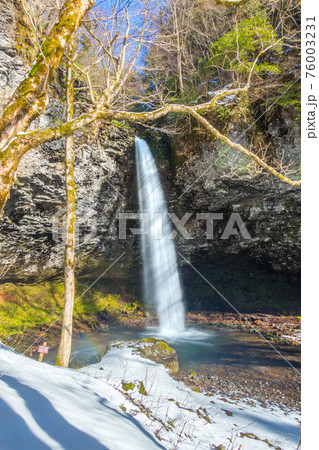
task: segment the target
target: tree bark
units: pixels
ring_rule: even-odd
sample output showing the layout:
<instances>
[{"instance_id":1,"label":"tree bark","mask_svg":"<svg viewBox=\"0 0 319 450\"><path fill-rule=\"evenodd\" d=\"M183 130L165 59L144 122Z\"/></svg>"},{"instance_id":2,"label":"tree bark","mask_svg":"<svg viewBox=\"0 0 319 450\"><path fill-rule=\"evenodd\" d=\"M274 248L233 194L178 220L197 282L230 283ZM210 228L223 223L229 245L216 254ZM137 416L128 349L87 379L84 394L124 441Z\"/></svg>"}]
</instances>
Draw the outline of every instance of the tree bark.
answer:
<instances>
[{"instance_id":1,"label":"tree bark","mask_svg":"<svg viewBox=\"0 0 319 450\"><path fill-rule=\"evenodd\" d=\"M181 36L182 32L179 28L177 14L176 8L176 4L174 2L174 23L176 38L177 61L178 72L179 88L180 93L183 93L184 91L183 77L182 70L182 62L181 41Z\"/></svg>"},{"instance_id":2,"label":"tree bark","mask_svg":"<svg viewBox=\"0 0 319 450\"><path fill-rule=\"evenodd\" d=\"M65 155L66 171L66 231L65 254L64 283L64 308L61 337L56 362L57 366L68 367L70 358L72 342L72 334L73 314L75 290L75 192L74 169L74 142L73 135L69 135L66 139ZM74 109L74 93L71 64L69 63L67 69L67 121L72 121ZM69 58L72 59L72 44L69 51Z\"/></svg>"}]
</instances>

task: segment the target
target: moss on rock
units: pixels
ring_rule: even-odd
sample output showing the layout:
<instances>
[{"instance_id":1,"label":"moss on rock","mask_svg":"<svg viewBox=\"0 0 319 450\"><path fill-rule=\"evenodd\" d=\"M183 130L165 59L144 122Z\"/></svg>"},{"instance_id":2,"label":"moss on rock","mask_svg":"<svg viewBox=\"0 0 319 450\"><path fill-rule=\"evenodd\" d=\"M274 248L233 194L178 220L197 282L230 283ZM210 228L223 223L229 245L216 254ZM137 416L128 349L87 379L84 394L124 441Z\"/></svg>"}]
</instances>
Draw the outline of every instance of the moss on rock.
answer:
<instances>
[{"instance_id":1,"label":"moss on rock","mask_svg":"<svg viewBox=\"0 0 319 450\"><path fill-rule=\"evenodd\" d=\"M161 363L173 373L177 373L179 369L178 357L176 351L168 345L165 341L152 338L144 338L140 340L143 345L138 346L137 350L139 354L143 357L151 360L157 363Z\"/></svg>"},{"instance_id":2,"label":"moss on rock","mask_svg":"<svg viewBox=\"0 0 319 450\"><path fill-rule=\"evenodd\" d=\"M148 394L145 388L143 381L141 381L139 382L139 386L138 390L141 395L147 396Z\"/></svg>"},{"instance_id":3,"label":"moss on rock","mask_svg":"<svg viewBox=\"0 0 319 450\"><path fill-rule=\"evenodd\" d=\"M131 348L133 354L137 354L145 358L155 362L159 364L163 364L171 373L177 373L179 369L178 357L176 351L168 345L165 341L150 337L148 338L143 338L139 340L122 341L118 341L110 342L107 347L105 353L114 348L122 348L124 347Z\"/></svg>"}]
</instances>

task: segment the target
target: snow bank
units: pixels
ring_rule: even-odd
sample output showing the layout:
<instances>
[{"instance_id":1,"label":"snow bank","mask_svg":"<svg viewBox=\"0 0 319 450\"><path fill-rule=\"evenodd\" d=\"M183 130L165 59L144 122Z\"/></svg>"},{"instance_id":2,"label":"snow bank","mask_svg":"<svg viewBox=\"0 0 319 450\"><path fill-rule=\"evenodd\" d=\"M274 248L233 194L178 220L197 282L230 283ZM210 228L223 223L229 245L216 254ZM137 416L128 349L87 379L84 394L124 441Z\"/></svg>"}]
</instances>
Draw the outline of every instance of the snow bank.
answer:
<instances>
[{"instance_id":1,"label":"snow bank","mask_svg":"<svg viewBox=\"0 0 319 450\"><path fill-rule=\"evenodd\" d=\"M0 427L0 449L24 450L61 449L75 450L124 449L157 449L162 447L152 435L138 422L132 417L125 413L116 405L122 402L122 395L104 382L74 370L55 367L15 354L12 350L1 347L0 352L0 414L1 418Z\"/></svg>"},{"instance_id":2,"label":"snow bank","mask_svg":"<svg viewBox=\"0 0 319 450\"><path fill-rule=\"evenodd\" d=\"M228 398L213 397L193 391L182 383L172 379L164 366L145 359L133 353L131 348L112 348L102 359L100 363L85 367L81 371L105 382L122 392L126 397L122 404L124 408L158 437L163 445L169 449L191 450L195 449L211 449L213 445L223 444L227 448L238 448L241 444L243 449L269 449L269 444L285 449L296 449L299 439L298 416L297 412L288 414L279 409L274 407L267 410L258 406L252 407L242 402L236 402ZM142 395L139 391L140 382L142 382L148 395ZM131 384L135 387L125 392L122 386L126 387ZM228 447L231 438L233 447Z\"/></svg>"},{"instance_id":3,"label":"snow bank","mask_svg":"<svg viewBox=\"0 0 319 450\"><path fill-rule=\"evenodd\" d=\"M17 450L60 449L95 450L108 448L125 450L129 449L150 450L154 448L179 449L211 449L221 444L228 448L248 450L269 449L269 444L282 449L297 449L299 432L297 413L286 414L278 408L264 409L217 396L212 397L192 391L189 387L171 378L163 366L132 353L132 348L112 348L99 363L83 368L79 371L51 366L19 355L6 347L0 345L0 387L1 391L0 408L0 448Z\"/></svg>"}]
</instances>

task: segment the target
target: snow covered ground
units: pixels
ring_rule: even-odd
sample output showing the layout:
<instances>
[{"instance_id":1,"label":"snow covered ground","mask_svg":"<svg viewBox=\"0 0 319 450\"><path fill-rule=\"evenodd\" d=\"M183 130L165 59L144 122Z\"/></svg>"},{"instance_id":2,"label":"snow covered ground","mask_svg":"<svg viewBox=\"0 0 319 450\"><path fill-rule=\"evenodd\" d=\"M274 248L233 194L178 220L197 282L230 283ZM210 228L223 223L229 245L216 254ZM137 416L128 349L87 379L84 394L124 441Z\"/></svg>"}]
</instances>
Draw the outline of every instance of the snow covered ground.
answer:
<instances>
[{"instance_id":1,"label":"snow covered ground","mask_svg":"<svg viewBox=\"0 0 319 450\"><path fill-rule=\"evenodd\" d=\"M172 449L212 449L222 444L228 449L256 450L274 448L288 450L297 448L299 437L299 415L295 412L285 413L277 408L264 409L217 396L209 396L193 391L182 383L175 381L163 366L132 353L132 348L112 348L99 363L84 368L79 371L51 366L14 353L10 348L0 345L0 448L17 450L58 449L93 450L97 449L146 450L159 448Z\"/></svg>"},{"instance_id":2,"label":"snow covered ground","mask_svg":"<svg viewBox=\"0 0 319 450\"><path fill-rule=\"evenodd\" d=\"M301 330L297 329L299 330L296 330L292 333L288 335L283 335L280 337L285 338L291 341L297 342L301 344Z\"/></svg>"}]
</instances>

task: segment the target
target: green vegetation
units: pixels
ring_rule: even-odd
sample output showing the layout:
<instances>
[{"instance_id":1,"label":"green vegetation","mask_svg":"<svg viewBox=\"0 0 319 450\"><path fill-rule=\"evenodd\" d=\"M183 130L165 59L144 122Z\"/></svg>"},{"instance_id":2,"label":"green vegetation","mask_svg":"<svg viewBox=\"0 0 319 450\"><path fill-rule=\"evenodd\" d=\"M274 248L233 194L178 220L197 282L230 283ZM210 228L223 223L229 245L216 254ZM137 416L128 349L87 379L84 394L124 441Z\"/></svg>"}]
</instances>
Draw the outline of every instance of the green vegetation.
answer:
<instances>
[{"instance_id":1,"label":"green vegetation","mask_svg":"<svg viewBox=\"0 0 319 450\"><path fill-rule=\"evenodd\" d=\"M232 29L211 45L211 51L212 55L209 61L209 67L217 67L234 72L238 75L248 74L252 67L254 60L260 51L272 45L272 52L278 54L282 53L282 45L279 41L273 28L267 18L266 11L256 13L253 17L251 17L243 20L236 24ZM264 72L280 74L279 64L268 61L262 60L257 62L254 68L254 72L259 73L266 73Z\"/></svg>"},{"instance_id":2,"label":"green vegetation","mask_svg":"<svg viewBox=\"0 0 319 450\"><path fill-rule=\"evenodd\" d=\"M201 392L201 391L200 387L196 386L191 386L191 389L195 392Z\"/></svg>"},{"instance_id":3,"label":"green vegetation","mask_svg":"<svg viewBox=\"0 0 319 450\"><path fill-rule=\"evenodd\" d=\"M179 369L179 365L177 356L176 351L172 348L164 341L158 339L152 338L144 338L140 340L142 344L143 343L152 344L150 345L144 345L139 347L135 350L142 356L155 362L162 364L169 369L169 371L173 373L177 373Z\"/></svg>"},{"instance_id":4,"label":"green vegetation","mask_svg":"<svg viewBox=\"0 0 319 450\"><path fill-rule=\"evenodd\" d=\"M135 384L131 382L126 382L122 381L122 389L127 392L127 391L132 390L135 388Z\"/></svg>"},{"instance_id":5,"label":"green vegetation","mask_svg":"<svg viewBox=\"0 0 319 450\"><path fill-rule=\"evenodd\" d=\"M52 284L21 286L8 283L1 286L0 291L1 304L0 313L0 335L10 335L14 333L21 333L27 328L35 327L46 324L59 318L62 312L63 300L63 284Z\"/></svg>"},{"instance_id":6,"label":"green vegetation","mask_svg":"<svg viewBox=\"0 0 319 450\"><path fill-rule=\"evenodd\" d=\"M124 313L133 313L142 311L143 307L141 302L138 300L136 300L132 302L127 302L123 300L120 294L108 294L108 297L105 302L105 308L111 315L116 316L119 314Z\"/></svg>"},{"instance_id":7,"label":"green vegetation","mask_svg":"<svg viewBox=\"0 0 319 450\"><path fill-rule=\"evenodd\" d=\"M154 343L158 340L152 337L148 337L150 338L142 338L141 341L143 342Z\"/></svg>"},{"instance_id":8,"label":"green vegetation","mask_svg":"<svg viewBox=\"0 0 319 450\"><path fill-rule=\"evenodd\" d=\"M26 285L16 285L9 283L4 284L0 286L0 336L9 336L15 334L21 334L26 330L30 331L34 328L40 329L43 326L48 326L54 322L60 323L63 307L64 286L62 282L47 282L42 284ZM96 328L101 318L111 322L115 321L120 323L128 318L139 318L142 314L142 304L136 300L132 301L127 301L128 294L122 295L115 293L106 292L105 286L96 286L87 291L83 297L79 298L83 292L87 289L88 285L84 283L77 283L74 310L74 325L75 329L85 327L92 329Z\"/></svg>"},{"instance_id":9,"label":"green vegetation","mask_svg":"<svg viewBox=\"0 0 319 450\"><path fill-rule=\"evenodd\" d=\"M264 101L263 106L268 109L276 101L277 108L281 107L287 110L290 109L293 113L293 119L298 122L300 121L301 117L301 99L300 82L296 83L290 82L285 82L277 91L274 96L270 96Z\"/></svg>"},{"instance_id":10,"label":"green vegetation","mask_svg":"<svg viewBox=\"0 0 319 450\"><path fill-rule=\"evenodd\" d=\"M156 343L156 350L159 351L163 351L166 353L170 354L174 354L175 352L175 350L168 345L165 341L159 340L151 337L149 338L142 338L141 341L143 342Z\"/></svg>"}]
</instances>

